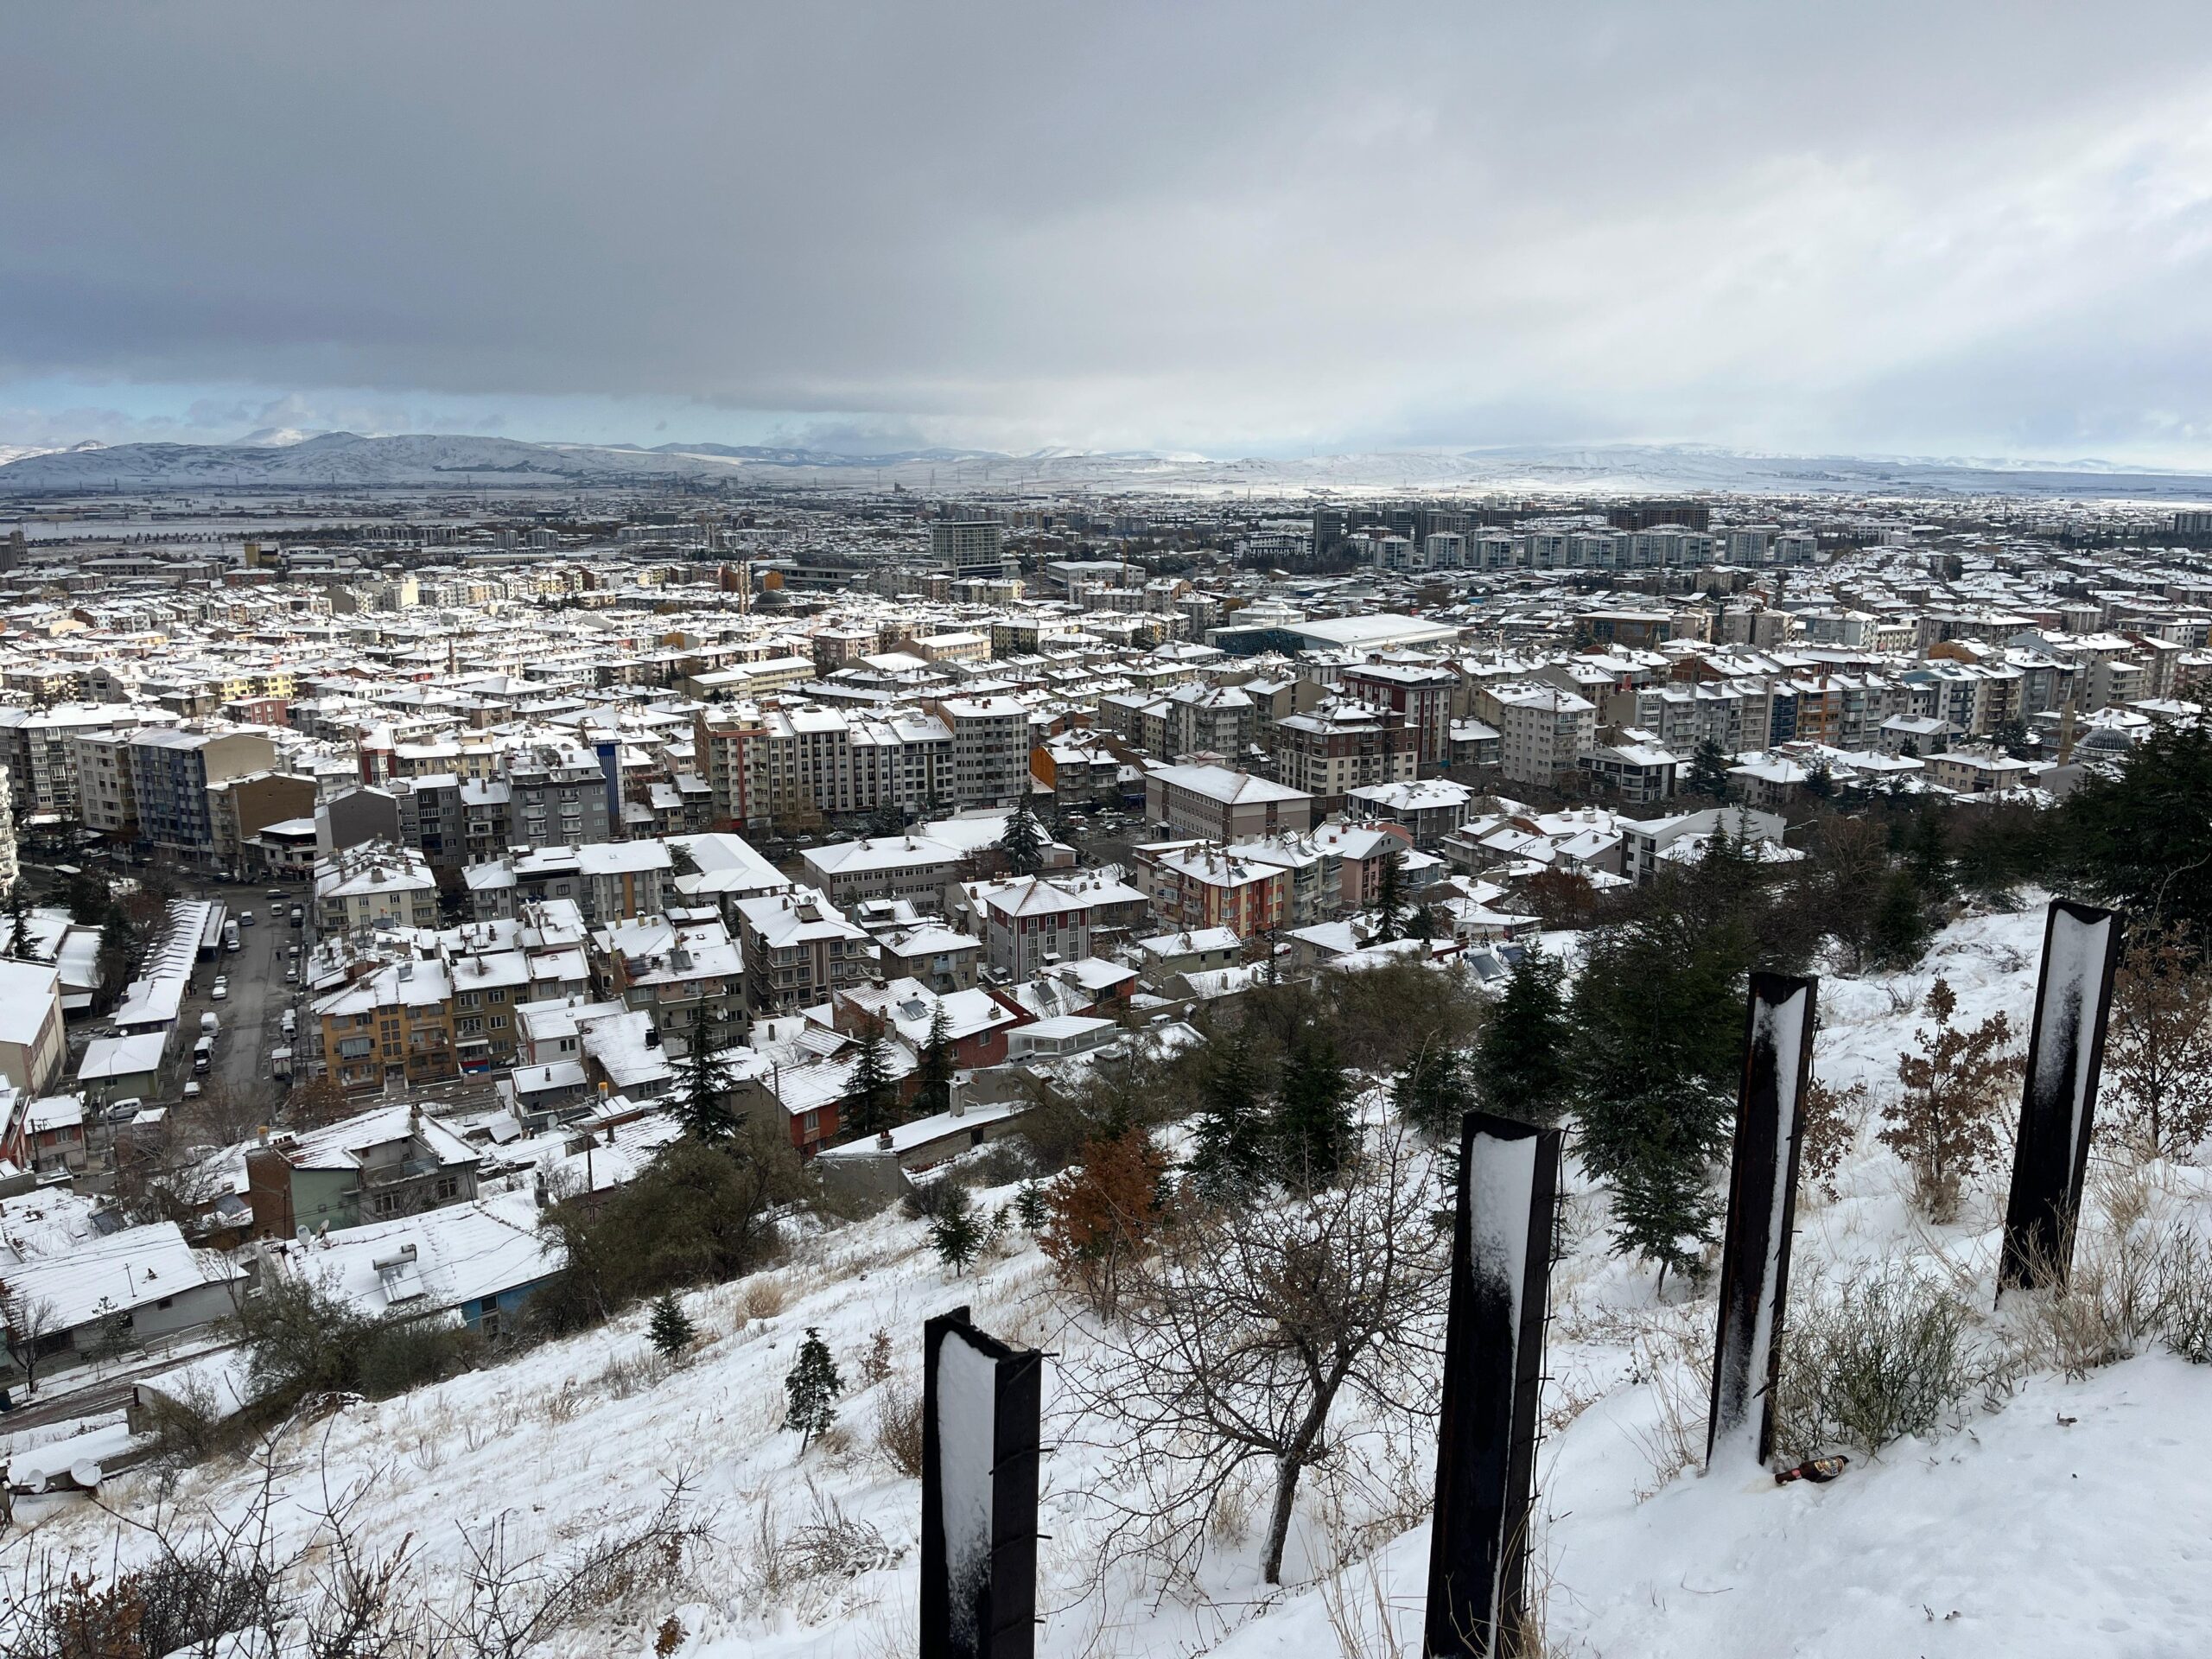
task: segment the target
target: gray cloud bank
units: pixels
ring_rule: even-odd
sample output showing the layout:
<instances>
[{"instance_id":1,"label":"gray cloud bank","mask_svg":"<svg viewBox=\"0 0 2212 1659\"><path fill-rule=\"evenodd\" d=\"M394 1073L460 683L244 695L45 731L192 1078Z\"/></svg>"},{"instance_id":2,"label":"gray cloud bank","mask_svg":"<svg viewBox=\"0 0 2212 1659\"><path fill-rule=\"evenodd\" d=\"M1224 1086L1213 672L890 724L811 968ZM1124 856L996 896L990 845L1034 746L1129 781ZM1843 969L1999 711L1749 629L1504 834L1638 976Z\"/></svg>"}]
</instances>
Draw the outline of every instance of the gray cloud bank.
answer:
<instances>
[{"instance_id":1,"label":"gray cloud bank","mask_svg":"<svg viewBox=\"0 0 2212 1659\"><path fill-rule=\"evenodd\" d=\"M2212 442L2212 8L2193 5L961 6L232 6L14 7L0 26L12 77L0 128L0 381L267 388L268 401L343 387L355 404L499 410L504 400L635 400L772 418L781 430L939 442L1275 450L1656 436L1759 446L2204 459Z\"/></svg>"}]
</instances>

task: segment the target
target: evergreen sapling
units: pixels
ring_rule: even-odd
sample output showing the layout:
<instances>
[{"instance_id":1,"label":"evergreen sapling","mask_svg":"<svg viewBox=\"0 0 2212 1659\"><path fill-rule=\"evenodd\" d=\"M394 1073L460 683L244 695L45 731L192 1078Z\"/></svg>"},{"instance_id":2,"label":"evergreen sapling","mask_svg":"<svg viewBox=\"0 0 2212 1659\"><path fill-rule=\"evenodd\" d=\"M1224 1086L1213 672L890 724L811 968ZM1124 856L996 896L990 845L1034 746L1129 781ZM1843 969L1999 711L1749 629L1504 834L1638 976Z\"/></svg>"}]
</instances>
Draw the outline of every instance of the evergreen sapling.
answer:
<instances>
[{"instance_id":1,"label":"evergreen sapling","mask_svg":"<svg viewBox=\"0 0 2212 1659\"><path fill-rule=\"evenodd\" d=\"M655 1301L648 1329L649 1340L663 1357L673 1362L690 1348L697 1336L696 1327L684 1313L674 1293L664 1293Z\"/></svg>"},{"instance_id":2,"label":"evergreen sapling","mask_svg":"<svg viewBox=\"0 0 2212 1659\"><path fill-rule=\"evenodd\" d=\"M942 1262L958 1276L973 1262L983 1244L983 1228L976 1215L972 1198L966 1187L948 1184L937 1214L929 1229L931 1241Z\"/></svg>"},{"instance_id":3,"label":"evergreen sapling","mask_svg":"<svg viewBox=\"0 0 2212 1659\"><path fill-rule=\"evenodd\" d=\"M834 1425L836 1415L836 1402L842 1390L842 1382L830 1351L816 1327L808 1327L793 1366L785 1382L788 1404L785 1427L800 1433L802 1455L809 1445Z\"/></svg>"}]
</instances>

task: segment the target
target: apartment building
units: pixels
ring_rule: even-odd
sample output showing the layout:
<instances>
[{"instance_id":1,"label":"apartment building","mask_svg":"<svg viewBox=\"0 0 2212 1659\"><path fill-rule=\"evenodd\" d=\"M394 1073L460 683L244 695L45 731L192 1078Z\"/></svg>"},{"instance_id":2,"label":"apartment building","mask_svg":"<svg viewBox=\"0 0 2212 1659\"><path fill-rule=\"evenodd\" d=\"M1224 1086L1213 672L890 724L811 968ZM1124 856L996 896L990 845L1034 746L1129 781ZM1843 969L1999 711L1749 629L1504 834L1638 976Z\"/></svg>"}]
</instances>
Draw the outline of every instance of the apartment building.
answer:
<instances>
[{"instance_id":1,"label":"apartment building","mask_svg":"<svg viewBox=\"0 0 2212 1659\"><path fill-rule=\"evenodd\" d=\"M739 901L736 905L747 1006L756 1016L787 1014L829 1001L833 994L867 981L874 964L874 945L865 931L845 918L823 893L803 887Z\"/></svg>"},{"instance_id":2,"label":"apartment building","mask_svg":"<svg viewBox=\"0 0 2212 1659\"><path fill-rule=\"evenodd\" d=\"M288 1240L327 1230L334 1231L474 1200L481 1154L452 1131L411 1104L397 1104L374 1109L317 1130L276 1134L245 1156L246 1193L255 1237Z\"/></svg>"},{"instance_id":3,"label":"apartment building","mask_svg":"<svg viewBox=\"0 0 2212 1659\"><path fill-rule=\"evenodd\" d=\"M426 861L416 852L387 842L372 842L317 861L314 878L314 903L316 928L324 935L392 927L435 928L441 915L436 881Z\"/></svg>"},{"instance_id":4,"label":"apartment building","mask_svg":"<svg viewBox=\"0 0 2212 1659\"><path fill-rule=\"evenodd\" d=\"M1268 728L1276 781L1313 796L1317 813L1338 811L1351 791L1410 780L1418 774L1418 738L1401 711L1353 702L1323 704L1306 713L1286 715Z\"/></svg>"},{"instance_id":5,"label":"apartment building","mask_svg":"<svg viewBox=\"0 0 2212 1659\"><path fill-rule=\"evenodd\" d=\"M1029 719L1026 706L1010 696L992 696L976 698L943 698L926 705L951 731L953 802L957 809L979 805L1013 805L1026 801L1029 788Z\"/></svg>"},{"instance_id":6,"label":"apartment building","mask_svg":"<svg viewBox=\"0 0 2212 1659\"><path fill-rule=\"evenodd\" d=\"M965 884L963 890L969 921L982 943L985 964L1005 979L1016 982L1032 979L1049 963L1091 957L1103 935L1129 936L1137 931L1148 905L1145 893L1099 877L1019 876Z\"/></svg>"},{"instance_id":7,"label":"apartment building","mask_svg":"<svg viewBox=\"0 0 2212 1659\"><path fill-rule=\"evenodd\" d=\"M1440 767L1449 763L1451 709L1460 679L1451 669L1441 665L1377 662L1346 666L1338 681L1344 695L1353 701L1399 714L1414 736L1415 753L1420 764Z\"/></svg>"},{"instance_id":8,"label":"apartment building","mask_svg":"<svg viewBox=\"0 0 2212 1659\"><path fill-rule=\"evenodd\" d=\"M1596 727L1596 706L1578 694L1549 685L1523 683L1483 687L1477 692L1477 714L1499 731L1500 771L1508 780L1548 785L1575 770L1580 753L1593 744Z\"/></svg>"},{"instance_id":9,"label":"apartment building","mask_svg":"<svg viewBox=\"0 0 2212 1659\"><path fill-rule=\"evenodd\" d=\"M741 950L720 920L678 924L658 916L621 922L601 931L593 940L607 995L648 1015L660 1046L672 1057L689 1054L702 1042L717 1052L741 1039L746 1031Z\"/></svg>"},{"instance_id":10,"label":"apartment building","mask_svg":"<svg viewBox=\"0 0 2212 1659\"><path fill-rule=\"evenodd\" d=\"M1314 798L1304 791L1217 766L1182 766L1157 768L1147 777L1147 810L1153 822L1167 823L1173 834L1229 842L1309 829L1314 819Z\"/></svg>"},{"instance_id":11,"label":"apartment building","mask_svg":"<svg viewBox=\"0 0 2212 1659\"><path fill-rule=\"evenodd\" d=\"M327 1075L350 1093L427 1084L460 1075L453 1023L453 978L446 963L411 959L373 967L342 988L315 999L309 1010L319 1025Z\"/></svg>"},{"instance_id":12,"label":"apartment building","mask_svg":"<svg viewBox=\"0 0 2212 1659\"><path fill-rule=\"evenodd\" d=\"M166 710L137 704L117 702L61 702L45 708L0 707L0 764L6 766L13 807L19 818L36 813L54 813L65 817L79 816L77 739L127 734L145 727L174 725L176 716ZM128 773L128 760L116 761Z\"/></svg>"},{"instance_id":13,"label":"apartment building","mask_svg":"<svg viewBox=\"0 0 2212 1659\"><path fill-rule=\"evenodd\" d=\"M212 863L215 852L214 807L210 797L210 786L252 773L275 772L278 756L272 741L262 733L198 731L184 728L151 728L131 733L126 743L137 817L138 842L195 863Z\"/></svg>"}]
</instances>

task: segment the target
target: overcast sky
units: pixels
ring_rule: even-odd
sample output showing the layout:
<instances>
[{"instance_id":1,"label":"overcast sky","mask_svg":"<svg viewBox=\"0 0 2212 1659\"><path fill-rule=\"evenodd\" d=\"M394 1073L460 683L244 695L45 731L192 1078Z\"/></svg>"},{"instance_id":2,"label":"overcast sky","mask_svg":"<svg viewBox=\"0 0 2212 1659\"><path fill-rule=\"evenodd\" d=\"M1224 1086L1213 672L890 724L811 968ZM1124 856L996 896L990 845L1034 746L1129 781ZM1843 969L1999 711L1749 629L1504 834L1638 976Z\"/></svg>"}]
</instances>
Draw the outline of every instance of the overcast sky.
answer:
<instances>
[{"instance_id":1,"label":"overcast sky","mask_svg":"<svg viewBox=\"0 0 2212 1659\"><path fill-rule=\"evenodd\" d=\"M603 441L802 441L869 451L925 443L1255 452L1620 441L1696 441L1772 450L2212 461L2212 6L2006 3L1345 5L10 5L0 41L0 443L235 437L257 426L474 431Z\"/></svg>"}]
</instances>

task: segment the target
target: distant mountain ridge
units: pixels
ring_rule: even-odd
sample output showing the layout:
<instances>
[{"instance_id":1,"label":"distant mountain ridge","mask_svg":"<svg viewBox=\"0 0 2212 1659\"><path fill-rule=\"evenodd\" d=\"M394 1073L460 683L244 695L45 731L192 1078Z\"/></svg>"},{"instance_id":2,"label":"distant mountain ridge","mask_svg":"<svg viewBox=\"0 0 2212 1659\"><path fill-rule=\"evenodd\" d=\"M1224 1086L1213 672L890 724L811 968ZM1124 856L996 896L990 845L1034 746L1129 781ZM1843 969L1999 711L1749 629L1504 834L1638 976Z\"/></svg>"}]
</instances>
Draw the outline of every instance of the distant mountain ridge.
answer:
<instances>
[{"instance_id":1,"label":"distant mountain ridge","mask_svg":"<svg viewBox=\"0 0 2212 1659\"><path fill-rule=\"evenodd\" d=\"M640 486L677 480L851 486L863 474L943 493L1029 486L1161 493L1491 492L1535 495L1714 493L1780 495L1871 494L1933 499L1994 495L2212 501L2212 474L2124 467L2108 462L1759 454L1697 444L1541 446L1218 459L1142 451L1078 452L1052 448L1020 454L941 447L858 455L795 446L664 443L655 447L546 442L467 435L365 435L265 429L229 444L136 443L16 453L0 467L0 495L200 491L427 490Z\"/></svg>"}]
</instances>

